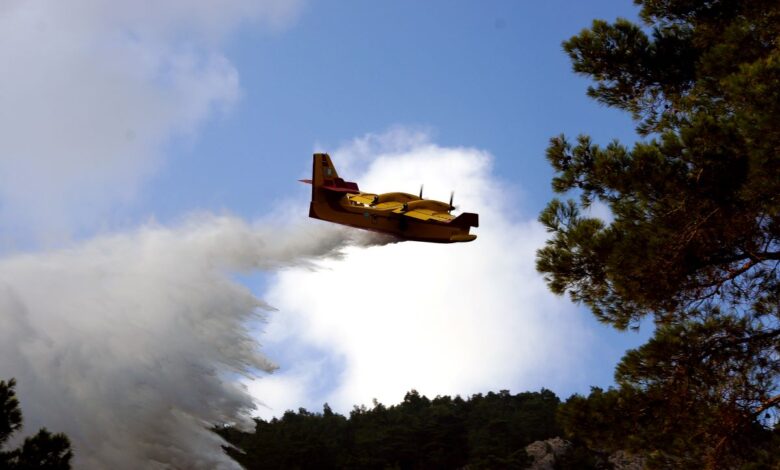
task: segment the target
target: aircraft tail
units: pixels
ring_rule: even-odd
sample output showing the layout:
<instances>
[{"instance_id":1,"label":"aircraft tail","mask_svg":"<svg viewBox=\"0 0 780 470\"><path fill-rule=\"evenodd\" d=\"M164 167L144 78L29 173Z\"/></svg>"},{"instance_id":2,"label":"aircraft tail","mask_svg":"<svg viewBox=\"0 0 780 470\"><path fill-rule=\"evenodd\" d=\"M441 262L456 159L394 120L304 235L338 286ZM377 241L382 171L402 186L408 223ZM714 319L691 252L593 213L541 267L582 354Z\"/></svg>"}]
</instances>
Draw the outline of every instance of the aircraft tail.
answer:
<instances>
[{"instance_id":1,"label":"aircraft tail","mask_svg":"<svg viewBox=\"0 0 780 470\"><path fill-rule=\"evenodd\" d=\"M312 180L300 180L303 182L312 184L312 202L321 202L327 197L326 194L333 193L355 193L359 192L357 184L352 182L347 182L340 178L328 154L324 153L317 153L313 154Z\"/></svg>"},{"instance_id":2,"label":"aircraft tail","mask_svg":"<svg viewBox=\"0 0 780 470\"><path fill-rule=\"evenodd\" d=\"M326 180L334 180L338 178L338 174L328 154L324 153L315 153L313 156L313 171L312 169L313 187L319 187L325 185Z\"/></svg>"}]
</instances>

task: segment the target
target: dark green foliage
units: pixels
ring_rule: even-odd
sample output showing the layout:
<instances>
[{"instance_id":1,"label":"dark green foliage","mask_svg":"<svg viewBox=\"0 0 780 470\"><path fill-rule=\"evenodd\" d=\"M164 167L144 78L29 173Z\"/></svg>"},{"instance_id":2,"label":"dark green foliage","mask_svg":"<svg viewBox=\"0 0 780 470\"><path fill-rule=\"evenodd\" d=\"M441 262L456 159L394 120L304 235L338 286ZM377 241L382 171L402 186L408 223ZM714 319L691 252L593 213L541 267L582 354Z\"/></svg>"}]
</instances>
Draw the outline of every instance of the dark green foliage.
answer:
<instances>
[{"instance_id":1,"label":"dark green foliage","mask_svg":"<svg viewBox=\"0 0 780 470\"><path fill-rule=\"evenodd\" d=\"M229 454L246 468L283 468L288 469L323 468L357 468L441 469L461 468L468 464L470 468L524 468L531 462L523 449L530 443L556 436L562 433L554 418L560 400L548 389L540 392L512 395L507 391L475 395L466 400L444 396L429 399L414 391L409 392L402 403L387 407L375 401L373 408L355 407L348 418L332 412L326 404L322 414L300 409L297 413L289 411L280 419L274 419L269 422L258 420L254 434L244 433L231 428L218 429L218 433L238 449L226 449Z\"/></svg>"},{"instance_id":2,"label":"dark green foliage","mask_svg":"<svg viewBox=\"0 0 780 470\"><path fill-rule=\"evenodd\" d=\"M69 440L62 434L52 434L45 429L41 429L36 435L26 438L20 448L8 451L2 451L2 446L8 439L12 433L21 429L22 423L22 414L14 392L15 380L11 378L8 382L0 381L0 468L11 470L62 470L69 469L72 456Z\"/></svg>"},{"instance_id":3,"label":"dark green foliage","mask_svg":"<svg viewBox=\"0 0 780 470\"><path fill-rule=\"evenodd\" d=\"M624 385L617 389L611 388L606 391L594 387L588 397L574 395L561 405L558 418L567 438L580 440L584 443L583 450L593 461L604 461L597 454L609 454L618 450L625 450L647 456L649 468L702 469L704 464L720 468L776 468L780 463L780 430L769 430L755 422L748 423L746 428L730 429L738 420L707 406L708 401L693 399L685 403L673 396L671 401L662 389L648 391ZM717 461L711 462L710 450L720 442L724 436L730 436L732 448L719 454Z\"/></svg>"},{"instance_id":4,"label":"dark green foliage","mask_svg":"<svg viewBox=\"0 0 780 470\"><path fill-rule=\"evenodd\" d=\"M15 396L14 389L16 383L14 379L10 379L7 383L4 381L0 381L0 447L4 444L12 434L21 428L22 420L21 411L19 407L19 403Z\"/></svg>"},{"instance_id":5,"label":"dark green foliage","mask_svg":"<svg viewBox=\"0 0 780 470\"><path fill-rule=\"evenodd\" d=\"M598 391L564 405L567 430L591 443L648 452L657 466L732 468L758 458L767 443L767 425L778 418L780 365L780 3L775 0L639 0L644 27L620 19L613 23L598 21L564 44L577 72L595 80L588 94L604 104L631 112L645 140L629 148L614 142L602 148L581 135L574 144L563 136L553 138L546 154L557 174L552 183L555 192L577 191L579 202L553 200L539 217L553 236L538 254L537 265L552 290L587 305L600 320L621 329L633 327L648 314L657 322L652 341L626 355L615 372L620 390ZM607 222L581 215L594 202L607 204L614 218Z\"/></svg>"},{"instance_id":6,"label":"dark green foliage","mask_svg":"<svg viewBox=\"0 0 780 470\"><path fill-rule=\"evenodd\" d=\"M26 438L20 448L9 453L7 464L9 470L31 470L36 469L63 470L71 468L70 463L72 456L69 440L64 434L52 434L43 428L36 435Z\"/></svg>"},{"instance_id":7,"label":"dark green foliage","mask_svg":"<svg viewBox=\"0 0 780 470\"><path fill-rule=\"evenodd\" d=\"M578 71L594 78L599 85L589 93L607 104L649 115L640 119L640 125L652 130L656 138L629 149L616 143L601 148L582 136L574 146L563 136L552 139L547 156L558 174L552 184L557 192L579 189L583 208L598 200L610 206L615 218L609 226L580 215L578 204L553 201L540 218L555 235L549 246L539 252L538 265L555 292L568 291L576 300L586 302L599 317L622 328L647 313L670 314L707 300L743 305L765 294L778 292L776 267L780 258L780 86L780 6L775 2L709 2L705 17L697 17L699 9L670 2L645 2L643 16L658 19L652 41L640 28L622 20L610 25L600 21L565 44ZM645 55L657 55L659 37L679 35L678 30L688 31L671 52L653 60ZM692 69L668 78L669 70ZM736 8L741 16L728 17ZM647 104L661 99L662 106Z\"/></svg>"}]
</instances>

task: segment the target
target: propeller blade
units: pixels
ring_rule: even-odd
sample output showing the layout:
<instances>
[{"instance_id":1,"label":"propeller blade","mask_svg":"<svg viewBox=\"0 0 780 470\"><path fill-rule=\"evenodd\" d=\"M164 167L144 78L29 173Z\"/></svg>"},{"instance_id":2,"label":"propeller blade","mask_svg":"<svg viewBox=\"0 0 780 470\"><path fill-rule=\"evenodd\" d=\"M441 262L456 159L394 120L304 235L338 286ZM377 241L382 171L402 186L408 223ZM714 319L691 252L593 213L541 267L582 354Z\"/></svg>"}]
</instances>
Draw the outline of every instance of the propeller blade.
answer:
<instances>
[{"instance_id":1,"label":"propeller blade","mask_svg":"<svg viewBox=\"0 0 780 470\"><path fill-rule=\"evenodd\" d=\"M423 192L424 184L421 184L419 194L420 199L424 198L423 197Z\"/></svg>"},{"instance_id":2,"label":"propeller blade","mask_svg":"<svg viewBox=\"0 0 780 470\"><path fill-rule=\"evenodd\" d=\"M450 200L449 202L450 210L453 210L454 208L453 204L454 196L454 191L451 191Z\"/></svg>"}]
</instances>

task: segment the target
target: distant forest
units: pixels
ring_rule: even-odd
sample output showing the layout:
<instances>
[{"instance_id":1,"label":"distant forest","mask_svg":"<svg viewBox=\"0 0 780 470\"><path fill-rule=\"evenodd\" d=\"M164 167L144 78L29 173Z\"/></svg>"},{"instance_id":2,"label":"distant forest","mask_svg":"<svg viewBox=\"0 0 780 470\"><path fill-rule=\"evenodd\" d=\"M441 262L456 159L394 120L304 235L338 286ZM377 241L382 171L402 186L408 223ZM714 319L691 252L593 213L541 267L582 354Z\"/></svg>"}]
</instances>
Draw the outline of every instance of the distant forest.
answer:
<instances>
[{"instance_id":1,"label":"distant forest","mask_svg":"<svg viewBox=\"0 0 780 470\"><path fill-rule=\"evenodd\" d=\"M242 432L230 426L214 429L233 446L224 448L229 455L247 469L492 469L525 469L535 461L524 449L531 443L564 436L568 441L567 451L550 462L558 470L620 468L609 462L609 456L623 448L634 427L643 425L628 414L622 423L605 423L611 415L622 410L624 397L618 390L594 388L588 398L577 394L563 402L550 390L512 394L505 390L475 395L468 398L441 396L431 399L413 390L406 394L403 402L388 407L375 400L372 408L354 406L348 417L336 413L325 403L322 412L311 412L301 408L269 421L257 419L254 433ZM735 468L746 470L780 469L780 428L753 435L756 440L750 448L751 457ZM655 467L652 460L643 462Z\"/></svg>"},{"instance_id":2,"label":"distant forest","mask_svg":"<svg viewBox=\"0 0 780 470\"><path fill-rule=\"evenodd\" d=\"M356 406L347 417L333 412L326 403L322 413L313 413L301 408L298 412L288 411L279 419L257 420L255 433L245 433L232 428L219 428L218 433L237 448L226 448L227 453L247 469L397 468L402 469L462 468L524 468L531 462L524 449L529 443L561 435L562 431L555 418L561 400L552 392L544 389L540 392L511 394L507 391L474 395L469 398L442 396L430 399L414 391L409 392L400 404L387 407L376 401L371 409Z\"/></svg>"}]
</instances>

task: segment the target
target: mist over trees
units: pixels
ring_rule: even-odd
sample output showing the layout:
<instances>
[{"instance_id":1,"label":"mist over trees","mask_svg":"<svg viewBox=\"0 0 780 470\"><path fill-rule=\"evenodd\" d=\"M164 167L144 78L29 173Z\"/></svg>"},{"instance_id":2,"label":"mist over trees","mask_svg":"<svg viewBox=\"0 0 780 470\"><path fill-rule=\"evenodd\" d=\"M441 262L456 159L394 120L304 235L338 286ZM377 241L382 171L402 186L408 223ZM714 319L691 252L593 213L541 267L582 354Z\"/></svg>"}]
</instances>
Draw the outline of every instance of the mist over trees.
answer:
<instances>
[{"instance_id":1,"label":"mist over trees","mask_svg":"<svg viewBox=\"0 0 780 470\"><path fill-rule=\"evenodd\" d=\"M30 470L34 469L51 470L64 470L69 469L72 456L69 439L63 434L52 434L44 428L38 431L34 436L26 438L18 448L10 450L3 449L10 437L22 428L22 414L14 389L16 384L14 379L10 379L8 382L0 380L0 469L15 470Z\"/></svg>"},{"instance_id":2,"label":"mist over trees","mask_svg":"<svg viewBox=\"0 0 780 470\"><path fill-rule=\"evenodd\" d=\"M780 371L780 110L780 4L775 0L738 1L640 0L642 25L620 19L612 23L599 20L563 44L576 72L594 80L587 94L601 103L630 113L643 140L630 148L615 141L601 147L586 136L553 138L546 154L556 173L552 186L557 193L573 192L580 200L552 200L539 218L553 236L538 253L537 266L552 291L587 305L598 319L619 329L636 327L643 318L653 318L656 332L648 343L627 353L616 369L617 389L572 399L562 409L562 424L568 435L586 438L591 445L628 449L651 456L650 465L669 468L735 468L762 457L773 438L777 450L777 433L769 429L778 422ZM596 203L607 204L614 218L609 222L584 216L582 210Z\"/></svg>"}]
</instances>

